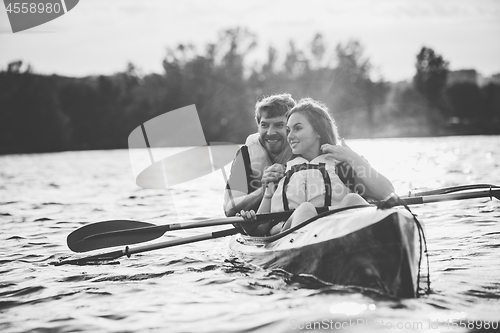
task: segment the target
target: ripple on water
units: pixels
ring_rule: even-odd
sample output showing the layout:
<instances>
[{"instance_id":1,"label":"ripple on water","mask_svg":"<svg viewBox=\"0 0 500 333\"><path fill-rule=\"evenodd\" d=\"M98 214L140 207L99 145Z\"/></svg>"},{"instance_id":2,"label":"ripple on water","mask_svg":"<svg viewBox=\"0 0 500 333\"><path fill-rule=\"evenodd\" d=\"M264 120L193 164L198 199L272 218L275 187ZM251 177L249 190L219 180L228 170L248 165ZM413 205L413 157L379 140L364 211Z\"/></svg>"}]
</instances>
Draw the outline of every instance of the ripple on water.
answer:
<instances>
[{"instance_id":1,"label":"ripple on water","mask_svg":"<svg viewBox=\"0 0 500 333\"><path fill-rule=\"evenodd\" d=\"M27 287L19 289L13 289L9 291L5 292L0 292L0 297L9 297L22 296L27 295L32 293L36 293L45 289L45 287L41 286L36 286L32 287Z\"/></svg>"},{"instance_id":2,"label":"ripple on water","mask_svg":"<svg viewBox=\"0 0 500 333\"><path fill-rule=\"evenodd\" d=\"M94 282L104 282L111 281L109 282L130 281L140 281L159 278L169 275L174 273L174 271L164 271L166 272L158 273L147 273L131 275L119 275L107 276L95 278L90 281Z\"/></svg>"}]
</instances>

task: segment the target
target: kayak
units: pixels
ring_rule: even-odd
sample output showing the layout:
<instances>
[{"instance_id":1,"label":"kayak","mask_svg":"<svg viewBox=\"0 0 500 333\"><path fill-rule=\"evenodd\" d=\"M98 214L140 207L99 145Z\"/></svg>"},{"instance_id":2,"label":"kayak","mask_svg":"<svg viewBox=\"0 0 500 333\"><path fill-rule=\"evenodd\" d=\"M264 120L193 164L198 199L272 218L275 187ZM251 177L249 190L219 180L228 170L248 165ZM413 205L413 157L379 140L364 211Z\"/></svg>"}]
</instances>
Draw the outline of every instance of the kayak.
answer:
<instances>
[{"instance_id":1,"label":"kayak","mask_svg":"<svg viewBox=\"0 0 500 333\"><path fill-rule=\"evenodd\" d=\"M394 208L381 210L374 207L364 207L333 213L327 212L307 221L302 224L277 235L266 237L255 237L239 234L232 236L229 246L231 254L249 263L267 269L280 269L295 275L311 275L327 284L355 286L377 290L387 295L404 298L412 298L417 296L420 252L419 231L412 215L406 210Z\"/></svg>"}]
</instances>

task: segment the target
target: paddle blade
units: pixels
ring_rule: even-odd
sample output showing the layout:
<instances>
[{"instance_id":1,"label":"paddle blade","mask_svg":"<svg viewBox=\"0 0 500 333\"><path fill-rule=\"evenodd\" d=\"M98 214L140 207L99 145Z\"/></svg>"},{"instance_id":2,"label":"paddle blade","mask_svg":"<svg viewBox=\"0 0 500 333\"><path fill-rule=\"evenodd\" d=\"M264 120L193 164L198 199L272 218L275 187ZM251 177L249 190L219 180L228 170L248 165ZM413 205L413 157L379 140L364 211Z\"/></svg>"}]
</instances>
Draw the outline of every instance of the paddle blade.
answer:
<instances>
[{"instance_id":1,"label":"paddle blade","mask_svg":"<svg viewBox=\"0 0 500 333\"><path fill-rule=\"evenodd\" d=\"M155 227L156 225L146 222L126 220L113 220L94 223L86 225L70 233L67 238L67 244L70 249L75 252L84 252L107 247L132 244L147 241L157 238L163 234L158 235L158 231L153 235L146 233L141 233L138 235L127 233L118 236L111 234L117 231L132 230L144 228ZM101 237L97 237L95 236L105 235Z\"/></svg>"}]
</instances>

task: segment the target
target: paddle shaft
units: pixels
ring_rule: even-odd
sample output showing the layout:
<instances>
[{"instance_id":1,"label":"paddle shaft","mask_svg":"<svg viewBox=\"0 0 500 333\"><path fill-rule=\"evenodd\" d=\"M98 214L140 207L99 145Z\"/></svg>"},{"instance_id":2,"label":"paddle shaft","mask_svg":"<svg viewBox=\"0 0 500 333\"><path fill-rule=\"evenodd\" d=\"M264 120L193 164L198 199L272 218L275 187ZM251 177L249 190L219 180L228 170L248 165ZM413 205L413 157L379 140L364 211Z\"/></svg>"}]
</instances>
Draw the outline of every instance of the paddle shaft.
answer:
<instances>
[{"instance_id":1,"label":"paddle shaft","mask_svg":"<svg viewBox=\"0 0 500 333\"><path fill-rule=\"evenodd\" d=\"M441 188L439 189L424 191L412 193L410 191L409 194L404 196L400 196L400 198L405 199L409 197L428 196L430 195L445 194L457 192L462 192L467 190L490 189L496 189L500 188L500 186L495 185L491 184L470 184L466 185L461 185Z\"/></svg>"},{"instance_id":2,"label":"paddle shaft","mask_svg":"<svg viewBox=\"0 0 500 333\"><path fill-rule=\"evenodd\" d=\"M235 217L229 217L205 220L203 221L193 221L163 225L152 227L135 228L128 230L124 230L118 231L122 233L129 232L151 231L164 233L170 231L189 229L203 227L219 226L222 225L238 223L254 223L255 221L246 220L241 217ZM257 221L262 222L271 221L269 220L286 219L291 215L290 210L285 212L281 212L262 214L257 215ZM318 208L318 214L322 211L326 211L328 208ZM110 231L102 234L110 234L114 233L114 231ZM96 237L94 236L88 236L91 237Z\"/></svg>"},{"instance_id":3,"label":"paddle shaft","mask_svg":"<svg viewBox=\"0 0 500 333\"><path fill-rule=\"evenodd\" d=\"M500 189L488 189L490 190L473 191L465 193L455 193L432 195L427 196L411 197L402 199L409 205L417 204L421 204L446 201L454 200L458 200L479 198L490 197L490 199L494 197L500 200Z\"/></svg>"},{"instance_id":4,"label":"paddle shaft","mask_svg":"<svg viewBox=\"0 0 500 333\"><path fill-rule=\"evenodd\" d=\"M124 256L130 257L130 255L165 248L181 245L193 243L206 240L220 238L236 234L241 232L241 229L237 228L230 229L209 233L167 241L151 244L135 247L126 246L124 249L91 256L82 258L61 261L54 264L57 266L67 264L71 264L80 265L93 262L114 260Z\"/></svg>"},{"instance_id":5,"label":"paddle shaft","mask_svg":"<svg viewBox=\"0 0 500 333\"><path fill-rule=\"evenodd\" d=\"M79 241L68 243L71 249L77 252L82 252L79 246L82 246L82 250L86 248L84 243L92 242L93 244L103 239L122 238L125 243L113 245L122 245L126 244L130 237L137 237L137 235L141 235L141 241L147 241L148 237L151 240L160 237L168 231L180 230L204 227L217 226L238 223L242 224L247 223L254 223L256 221L246 220L241 217L227 217L225 218L213 219L202 221L194 221L165 225L126 229L124 230L108 231L86 236ZM264 214L260 214L256 217L258 222L264 222L276 220L283 220L287 218L291 215L292 211L288 211L284 212L280 212ZM318 213L328 210L328 207L317 208Z\"/></svg>"}]
</instances>

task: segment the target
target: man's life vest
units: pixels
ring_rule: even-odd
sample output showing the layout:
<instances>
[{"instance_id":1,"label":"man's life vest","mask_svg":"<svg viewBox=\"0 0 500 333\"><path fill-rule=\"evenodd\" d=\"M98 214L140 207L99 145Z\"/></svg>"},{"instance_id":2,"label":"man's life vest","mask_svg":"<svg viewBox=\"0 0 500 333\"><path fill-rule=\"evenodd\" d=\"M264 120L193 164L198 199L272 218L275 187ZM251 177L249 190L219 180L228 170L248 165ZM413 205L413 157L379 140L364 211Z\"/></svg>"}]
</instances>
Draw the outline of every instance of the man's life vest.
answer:
<instances>
[{"instance_id":1,"label":"man's life vest","mask_svg":"<svg viewBox=\"0 0 500 333\"><path fill-rule=\"evenodd\" d=\"M273 164L273 161L259 140L259 134L257 133L248 136L244 146L241 147L232 163L230 176L226 186L226 190L243 192L245 194L249 194L258 189L262 186L261 179L265 169ZM258 210L258 205L257 205L251 209ZM232 196L229 196L229 201Z\"/></svg>"},{"instance_id":2,"label":"man's life vest","mask_svg":"<svg viewBox=\"0 0 500 333\"><path fill-rule=\"evenodd\" d=\"M245 144L247 148L248 158L248 163L246 163L248 172L247 182L250 190L246 193L250 193L258 189L262 186L261 180L265 170L267 168L273 164L273 161L261 143L259 134L255 133L247 137Z\"/></svg>"},{"instance_id":3,"label":"man's life vest","mask_svg":"<svg viewBox=\"0 0 500 333\"><path fill-rule=\"evenodd\" d=\"M310 161L310 162L300 156L288 162L285 177L280 180L271 201L271 212L285 211L291 209L296 209L302 202L311 202L315 207L330 206L337 206L347 194L353 192L354 186L354 181L352 170L344 163L336 163L331 160L327 160L323 154Z\"/></svg>"}]
</instances>

